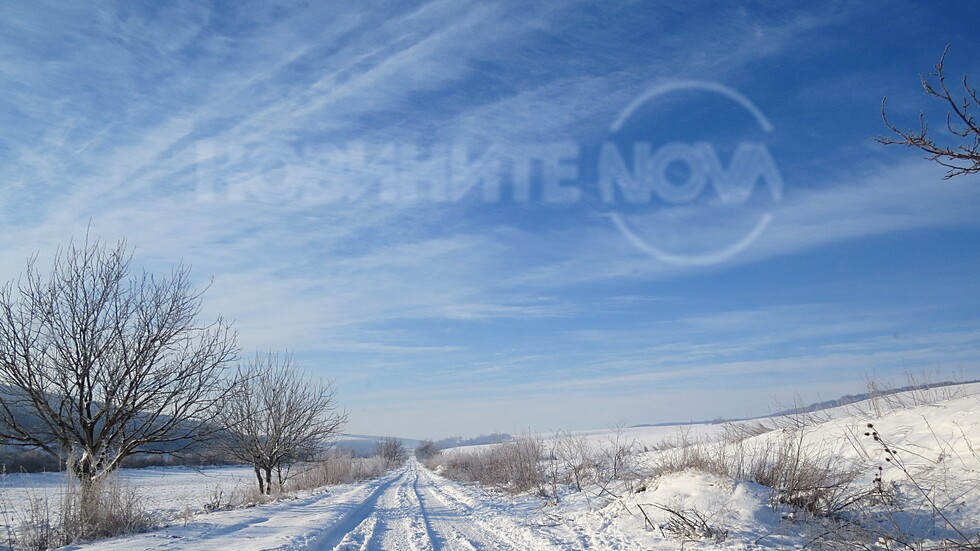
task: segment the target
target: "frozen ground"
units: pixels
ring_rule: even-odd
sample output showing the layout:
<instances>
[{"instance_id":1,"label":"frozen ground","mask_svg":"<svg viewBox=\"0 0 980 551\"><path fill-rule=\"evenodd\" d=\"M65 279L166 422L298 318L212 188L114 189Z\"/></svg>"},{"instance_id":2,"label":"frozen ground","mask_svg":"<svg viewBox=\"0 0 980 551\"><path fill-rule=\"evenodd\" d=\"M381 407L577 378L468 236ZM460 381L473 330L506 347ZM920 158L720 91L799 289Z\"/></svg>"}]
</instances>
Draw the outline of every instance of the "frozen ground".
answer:
<instances>
[{"instance_id":1,"label":"frozen ground","mask_svg":"<svg viewBox=\"0 0 980 551\"><path fill-rule=\"evenodd\" d=\"M565 486L557 507L532 494L513 496L445 479L412 460L380 479L332 488L250 508L195 514L217 492L235 492L253 484L248 468L205 469L150 469L122 472L122 479L139 488L152 506L171 525L149 532L69 548L92 550L299 549L322 550L645 549L802 549L829 526L825 520L804 520L786 506L773 502L773 490L760 484L691 469L639 480L630 492L624 485L613 486L613 495L593 485L578 493ZM953 535L919 499L897 468L885 461L881 446L864 434L870 421L892 448L900 450L907 468L929 487L931 497L939 501L953 521L972 535L980 529L980 384L930 396L855 404L807 416L802 446L853 467L860 473L854 483L855 489L870 488L880 465L885 485L895 482L912 509L886 518L904 530L917 531L937 543ZM738 446L750 452L798 434L782 428L747 438L736 444L724 440L731 436L719 425L688 425L677 427L647 427L624 430L619 437L637 440L639 465L650 467L670 451L663 442L699 441L711 446ZM64 481L60 475L8 475L2 480L6 508L40 494L56 495ZM660 506L703 514L708 524L723 536L686 541L662 529L672 518ZM596 447L612 445L616 431L585 431L578 433ZM768 420L772 426L786 427L802 419ZM894 542L871 542L869 549L894 549Z\"/></svg>"}]
</instances>

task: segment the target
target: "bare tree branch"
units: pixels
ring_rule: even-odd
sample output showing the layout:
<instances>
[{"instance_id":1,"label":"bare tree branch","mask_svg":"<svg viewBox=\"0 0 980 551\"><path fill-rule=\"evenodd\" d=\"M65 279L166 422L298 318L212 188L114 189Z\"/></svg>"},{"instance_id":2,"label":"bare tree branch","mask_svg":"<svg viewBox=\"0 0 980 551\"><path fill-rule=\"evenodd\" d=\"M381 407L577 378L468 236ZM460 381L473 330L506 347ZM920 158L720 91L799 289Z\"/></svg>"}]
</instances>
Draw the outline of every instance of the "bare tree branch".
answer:
<instances>
[{"instance_id":1,"label":"bare tree branch","mask_svg":"<svg viewBox=\"0 0 980 551\"><path fill-rule=\"evenodd\" d=\"M890 122L886 113L886 98L883 98L881 111L884 123L896 137L883 136L876 139L879 143L890 145L895 144L918 148L927 154L927 158L948 169L944 179L949 179L958 175L980 173L980 127L970 110L980 107L980 102L976 89L970 86L968 75L964 75L961 83L965 93L964 97L958 97L949 89L944 72L946 55L949 49L948 44L931 74L936 80L935 86L924 77L920 76L921 85L926 94L942 100L948 107L946 119L946 128L952 135L962 139L962 143L955 145L939 145L930 133L924 114L920 113L918 131L900 129Z\"/></svg>"}]
</instances>

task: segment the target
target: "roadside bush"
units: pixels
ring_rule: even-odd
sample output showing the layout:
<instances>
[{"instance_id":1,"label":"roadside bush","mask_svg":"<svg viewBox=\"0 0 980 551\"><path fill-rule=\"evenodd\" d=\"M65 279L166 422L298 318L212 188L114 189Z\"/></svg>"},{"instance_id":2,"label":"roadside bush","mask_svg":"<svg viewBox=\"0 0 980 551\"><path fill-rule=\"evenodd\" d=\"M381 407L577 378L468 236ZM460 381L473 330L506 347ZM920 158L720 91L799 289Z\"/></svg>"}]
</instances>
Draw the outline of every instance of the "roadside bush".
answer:
<instances>
[{"instance_id":1,"label":"roadside bush","mask_svg":"<svg viewBox=\"0 0 980 551\"><path fill-rule=\"evenodd\" d=\"M383 461L385 465L385 471L400 465L408 458L408 452L401 440L395 437L385 437L378 441L375 446L375 456Z\"/></svg>"},{"instance_id":2,"label":"roadside bush","mask_svg":"<svg viewBox=\"0 0 980 551\"><path fill-rule=\"evenodd\" d=\"M437 443L431 440L425 440L418 445L414 452L416 458L423 462L435 456L440 453L441 449Z\"/></svg>"},{"instance_id":3,"label":"roadside bush","mask_svg":"<svg viewBox=\"0 0 980 551\"><path fill-rule=\"evenodd\" d=\"M546 476L541 462L544 448L543 443L538 439L529 435L523 435L512 441L494 445L478 450L445 452L437 455L425 463L428 467L449 478L492 486L514 493L518 493L535 490L542 495L547 495L545 488Z\"/></svg>"},{"instance_id":4,"label":"roadside bush","mask_svg":"<svg viewBox=\"0 0 980 551\"><path fill-rule=\"evenodd\" d=\"M385 461L377 457L367 458L354 457L353 453L348 451L334 451L324 455L320 460L300 465L295 475L290 480L288 489L295 490L313 489L325 486L352 483L384 475L387 470Z\"/></svg>"},{"instance_id":5,"label":"roadside bush","mask_svg":"<svg viewBox=\"0 0 980 551\"><path fill-rule=\"evenodd\" d=\"M607 494L613 497L619 497L618 493L633 491L638 481L642 478L641 473L645 470L640 460L640 453L644 451L634 438L628 436L623 426L613 426L611 435L602 442L594 442L583 436L565 432L556 433L548 442L549 448L546 469L552 489L553 500L558 503L560 494L559 487L565 487L574 492L580 492L593 485L598 488L597 496Z\"/></svg>"},{"instance_id":6,"label":"roadside bush","mask_svg":"<svg viewBox=\"0 0 980 551\"><path fill-rule=\"evenodd\" d=\"M784 504L798 510L821 515L834 515L854 500L852 484L861 472L856 465L843 461L825 449L804 445L804 431L783 429L767 437L749 441L742 440L731 444L701 442L661 451L657 459L655 474L660 475L692 469L740 480L748 480L771 488L773 492L772 500L774 504Z\"/></svg>"},{"instance_id":7,"label":"roadside bush","mask_svg":"<svg viewBox=\"0 0 980 551\"><path fill-rule=\"evenodd\" d=\"M29 499L25 510L11 512L13 529L8 533L8 546L30 549L46 549L91 540L144 531L153 526L152 519L139 492L112 477L93 481L92 487L83 492L80 483L72 478L67 478L62 492L54 497L34 495Z\"/></svg>"},{"instance_id":8,"label":"roadside bush","mask_svg":"<svg viewBox=\"0 0 980 551\"><path fill-rule=\"evenodd\" d=\"M602 455L585 438L573 435L569 432L557 433L551 442L551 455L550 459L552 463L551 471L553 478L553 484L560 483L574 487L575 491L579 492L590 482L596 481L602 468L601 463Z\"/></svg>"}]
</instances>

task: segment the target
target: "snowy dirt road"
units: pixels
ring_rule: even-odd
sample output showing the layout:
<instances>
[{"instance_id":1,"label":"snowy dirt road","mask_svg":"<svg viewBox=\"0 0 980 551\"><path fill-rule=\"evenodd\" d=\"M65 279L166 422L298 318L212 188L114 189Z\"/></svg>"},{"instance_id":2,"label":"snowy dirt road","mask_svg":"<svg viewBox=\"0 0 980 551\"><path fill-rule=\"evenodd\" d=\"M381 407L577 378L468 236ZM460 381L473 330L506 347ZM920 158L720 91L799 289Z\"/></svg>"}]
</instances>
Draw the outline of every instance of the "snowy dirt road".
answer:
<instances>
[{"instance_id":1,"label":"snowy dirt road","mask_svg":"<svg viewBox=\"0 0 980 551\"><path fill-rule=\"evenodd\" d=\"M462 492L453 484L433 476L413 459L408 463L387 483L379 487L373 495L344 519L327 530L312 549L323 550L393 550L422 551L455 550L568 549L570 546L521 525L512 517L496 514Z\"/></svg>"},{"instance_id":2,"label":"snowy dirt road","mask_svg":"<svg viewBox=\"0 0 980 551\"><path fill-rule=\"evenodd\" d=\"M351 486L339 487L317 495L245 509L217 512L146 533L75 546L70 549L129 550L143 549L164 550L199 550L232 549L242 551L279 549L292 551L371 550L397 551L574 549L582 546L561 540L558 536L528 524L526 515L500 506L476 490L441 478L426 470L414 459L382 478Z\"/></svg>"}]
</instances>

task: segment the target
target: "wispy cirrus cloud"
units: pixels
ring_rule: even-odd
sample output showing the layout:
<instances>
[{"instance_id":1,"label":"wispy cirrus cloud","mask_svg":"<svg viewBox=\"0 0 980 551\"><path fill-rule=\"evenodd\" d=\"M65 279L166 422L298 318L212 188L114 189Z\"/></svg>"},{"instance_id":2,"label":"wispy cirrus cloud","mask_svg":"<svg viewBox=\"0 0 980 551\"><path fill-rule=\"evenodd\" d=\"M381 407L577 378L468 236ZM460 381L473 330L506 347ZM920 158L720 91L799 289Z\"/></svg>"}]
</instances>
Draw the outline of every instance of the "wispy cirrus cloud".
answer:
<instances>
[{"instance_id":1,"label":"wispy cirrus cloud","mask_svg":"<svg viewBox=\"0 0 980 551\"><path fill-rule=\"evenodd\" d=\"M213 276L204 310L234 318L247 348L290 348L328 373L341 373L355 390L351 398L370 402L398 384L411 390L399 403L403 410L482 390L485 404L514 403L514 392L576 392L589 386L641 392L684 373L720 374L726 365L796 342L810 351L784 355L786 365L815 366L826 336L853 347L899 327L818 315L819 322L771 337L759 335L810 318L791 307L806 302L790 292L769 309L712 304L702 319L683 311L700 296L681 284L688 279L710 278L834 246L919 230L975 227L978 184L965 179L938 185L938 172L918 162L896 162L872 149L868 163L848 164L830 176L793 173L810 153L784 146L807 121L782 105L783 98L806 95L792 64L831 73L821 56L835 56L833 35L874 8L834 6L760 12L740 7L541 5L435 1L416 3L274 7L247 3L218 7L193 1L157 6L104 5L94 8L40 2L0 7L0 160L6 168L0 180L0 278L13 279L34 250L45 254L86 231L110 240L125 236L137 247L137 261L159 271L183 259L203 285ZM565 182L582 190L582 202L563 206L531 201L484 202L476 191L454 202L384 197L384 186L439 178L439 168L423 161L432 143L494 146L503 157L519 158L536 144L567 140L586 149L602 141L617 113L651 84L680 78L718 81L739 88L778 118L773 150L787 182L779 203L748 202L728 222L698 208L652 208L630 219L640 235L657 236L656 228L670 227L670 244L684 249L727 239L746 220L771 211L774 221L751 247L725 264L700 269L663 264L636 250L615 230L591 180ZM408 170L374 155L357 172L344 169L350 145L360 143L379 151L389 146L419 147L421 160ZM814 309L846 310L841 299L813 297ZM869 131L859 129L839 140L860 148ZM753 338L727 338L721 329L734 325ZM736 301L759 291L744 282L734 293ZM658 331L675 336L677 342L647 343ZM825 150L823 166L833 166L838 151ZM402 375L367 386L380 372ZM881 355L863 364L899 365Z\"/></svg>"}]
</instances>

